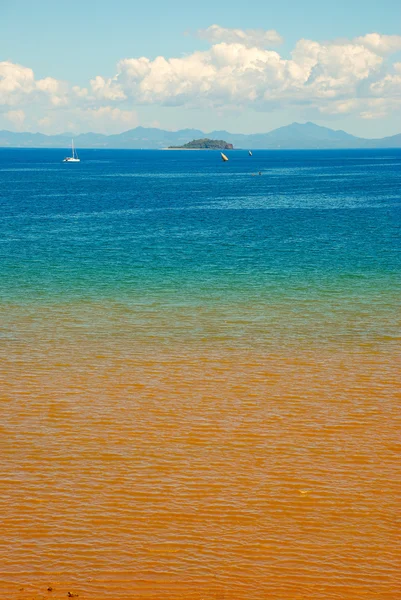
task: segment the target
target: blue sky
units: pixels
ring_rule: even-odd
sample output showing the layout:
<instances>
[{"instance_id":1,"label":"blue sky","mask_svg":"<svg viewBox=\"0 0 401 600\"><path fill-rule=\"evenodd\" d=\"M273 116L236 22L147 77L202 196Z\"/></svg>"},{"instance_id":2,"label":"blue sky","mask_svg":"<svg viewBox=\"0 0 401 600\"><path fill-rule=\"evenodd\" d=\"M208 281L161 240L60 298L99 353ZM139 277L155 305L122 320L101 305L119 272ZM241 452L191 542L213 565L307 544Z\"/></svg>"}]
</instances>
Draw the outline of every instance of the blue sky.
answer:
<instances>
[{"instance_id":1,"label":"blue sky","mask_svg":"<svg viewBox=\"0 0 401 600\"><path fill-rule=\"evenodd\" d=\"M178 0L149 2L92 0L60 2L45 0L0 0L0 128L56 133L64 130L118 132L137 125L158 126L168 129L194 127L209 130L217 128L243 132L266 131L293 121L312 120L320 124L372 137L401 132L401 2L397 0L339 0L332 2L313 0L250 1L212 2L208 0L198 3Z\"/></svg>"}]
</instances>

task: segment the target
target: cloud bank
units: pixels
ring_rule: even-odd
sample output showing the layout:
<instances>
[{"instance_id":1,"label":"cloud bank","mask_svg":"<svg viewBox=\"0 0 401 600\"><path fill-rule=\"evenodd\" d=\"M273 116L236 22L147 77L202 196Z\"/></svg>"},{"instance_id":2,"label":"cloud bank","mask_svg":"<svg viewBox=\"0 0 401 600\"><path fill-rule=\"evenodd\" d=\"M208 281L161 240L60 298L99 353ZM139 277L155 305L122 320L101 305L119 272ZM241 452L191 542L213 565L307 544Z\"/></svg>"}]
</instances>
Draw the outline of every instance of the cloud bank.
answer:
<instances>
[{"instance_id":1,"label":"cloud bank","mask_svg":"<svg viewBox=\"0 0 401 600\"><path fill-rule=\"evenodd\" d=\"M195 108L244 111L250 108L261 111L299 107L299 111L309 107L324 115L353 114L365 119L380 118L401 108L401 63L391 62L391 55L401 50L401 36L372 33L349 40L332 40L324 43L306 39L299 39L289 57L283 57L275 48L283 41L275 30L251 30L229 29L213 25L198 32L198 36L210 43L210 48L179 57L168 58L161 56L151 59L147 57L125 58L117 63L115 77L109 78L97 73L84 88L48 77L36 81L32 69L6 61L0 64L0 108L13 125L20 127L28 114L41 113L39 120L50 128L56 114L62 112L69 123L81 122L85 119L105 130L123 128L136 123L136 107L143 105L176 106Z\"/></svg>"}]
</instances>

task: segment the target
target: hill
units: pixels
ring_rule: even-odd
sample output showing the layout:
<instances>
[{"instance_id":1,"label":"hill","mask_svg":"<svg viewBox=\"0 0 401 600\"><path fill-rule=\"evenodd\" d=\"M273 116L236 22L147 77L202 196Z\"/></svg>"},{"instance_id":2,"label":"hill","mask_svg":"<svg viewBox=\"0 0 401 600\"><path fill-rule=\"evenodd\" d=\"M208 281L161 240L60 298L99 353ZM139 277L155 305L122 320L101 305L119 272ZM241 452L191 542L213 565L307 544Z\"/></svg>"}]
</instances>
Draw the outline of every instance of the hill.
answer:
<instances>
[{"instance_id":1,"label":"hill","mask_svg":"<svg viewBox=\"0 0 401 600\"><path fill-rule=\"evenodd\" d=\"M218 140L207 138L203 138L199 139L193 140L183 145L179 146L169 146L170 149L216 149L220 150L227 149L233 149L233 145L223 140Z\"/></svg>"}]
</instances>

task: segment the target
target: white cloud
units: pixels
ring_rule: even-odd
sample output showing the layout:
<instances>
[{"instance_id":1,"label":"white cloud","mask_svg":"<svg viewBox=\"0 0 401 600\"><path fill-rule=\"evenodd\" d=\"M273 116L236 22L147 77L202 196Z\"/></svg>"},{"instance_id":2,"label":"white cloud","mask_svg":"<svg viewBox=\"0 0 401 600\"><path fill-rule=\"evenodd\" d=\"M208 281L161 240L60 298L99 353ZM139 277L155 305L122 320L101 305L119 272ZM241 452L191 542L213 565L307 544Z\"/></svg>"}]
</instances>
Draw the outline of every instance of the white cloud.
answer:
<instances>
[{"instance_id":1,"label":"white cloud","mask_svg":"<svg viewBox=\"0 0 401 600\"><path fill-rule=\"evenodd\" d=\"M394 66L394 72L386 75L378 81L374 82L370 85L370 90L373 96L380 97L401 97L401 63L396 63Z\"/></svg>"},{"instance_id":2,"label":"white cloud","mask_svg":"<svg viewBox=\"0 0 401 600\"><path fill-rule=\"evenodd\" d=\"M88 96L88 89L86 88L81 88L78 86L73 86L72 89L73 93L77 96L81 98L84 98Z\"/></svg>"},{"instance_id":3,"label":"white cloud","mask_svg":"<svg viewBox=\"0 0 401 600\"><path fill-rule=\"evenodd\" d=\"M90 80L90 85L93 93L99 98L113 101L118 100L122 100L126 99L126 96L122 90L118 83L116 83L115 78L111 79L105 79L100 76L96 76L94 79Z\"/></svg>"},{"instance_id":4,"label":"white cloud","mask_svg":"<svg viewBox=\"0 0 401 600\"><path fill-rule=\"evenodd\" d=\"M363 45L369 48L373 51L379 54L389 54L394 53L401 50L401 35L383 35L376 33L372 33L364 36L358 37L354 39L355 43Z\"/></svg>"},{"instance_id":5,"label":"white cloud","mask_svg":"<svg viewBox=\"0 0 401 600\"><path fill-rule=\"evenodd\" d=\"M149 104L220 107L227 105L254 105L257 109L270 108L272 104L279 102L292 104L309 102L310 104L334 101L346 97L351 98L358 94L358 86L378 74L383 64L383 57L360 43L338 43L322 44L309 40L300 40L295 47L290 60L282 58L278 52L236 42L222 42L215 44L207 51L196 52L184 57L167 59L161 56L152 60L146 57L124 59L118 63L116 77L106 80L99 76L91 81L92 90L100 97L115 101L129 100L136 104Z\"/></svg>"},{"instance_id":6,"label":"white cloud","mask_svg":"<svg viewBox=\"0 0 401 600\"><path fill-rule=\"evenodd\" d=\"M34 73L31 69L8 61L4 61L0 63L0 104L5 105L12 105L20 103L24 97L32 93L35 89Z\"/></svg>"},{"instance_id":7,"label":"white cloud","mask_svg":"<svg viewBox=\"0 0 401 600\"><path fill-rule=\"evenodd\" d=\"M246 46L265 47L277 46L283 42L282 37L274 30L253 29L241 30L243 29L224 28L215 24L205 29L198 31L198 37L208 40L212 44L223 42L230 43L238 43Z\"/></svg>"},{"instance_id":8,"label":"white cloud","mask_svg":"<svg viewBox=\"0 0 401 600\"><path fill-rule=\"evenodd\" d=\"M0 105L6 105L10 106L19 105L23 105L30 102L48 100L52 104L56 106L63 105L67 103L66 96L67 86L61 82L53 78L49 77L39 80L35 80L33 69L7 61L0 62L0 63Z\"/></svg>"},{"instance_id":9,"label":"white cloud","mask_svg":"<svg viewBox=\"0 0 401 600\"><path fill-rule=\"evenodd\" d=\"M350 44L340 44L322 45L312 42L309 50L303 44L303 51L308 59L307 65L309 70L309 76L304 89L313 97L334 99L344 95L351 97L357 94L358 85L380 70L383 59L372 51L360 45Z\"/></svg>"},{"instance_id":10,"label":"white cloud","mask_svg":"<svg viewBox=\"0 0 401 600\"><path fill-rule=\"evenodd\" d=\"M21 130L25 120L25 112L22 110L11 110L5 113L5 115L8 120L14 125L17 130Z\"/></svg>"},{"instance_id":11,"label":"white cloud","mask_svg":"<svg viewBox=\"0 0 401 600\"><path fill-rule=\"evenodd\" d=\"M212 44L207 50L194 52L180 57L142 57L124 58L118 62L115 77L94 76L85 87L67 84L51 77L36 80L32 69L6 61L0 63L0 107L12 114L7 119L17 127L23 123L22 112L27 117L25 122L38 123L49 130L64 123L67 128L111 132L126 129L137 124L137 112L132 108L140 105L177 106L214 110L221 114L253 108L259 111L277 109L316 110L323 115L357 115L365 119L379 117L399 110L401 98L401 62L391 64L389 55L401 49L401 36L372 33L350 40L337 40L323 43L302 38L297 42L289 58L268 47L281 42L279 34L272 30L251 30L229 29L213 25L198 34Z\"/></svg>"},{"instance_id":12,"label":"white cloud","mask_svg":"<svg viewBox=\"0 0 401 600\"><path fill-rule=\"evenodd\" d=\"M37 81L36 84L36 88L51 95L57 95L61 90L61 83L57 80L51 77L47 77Z\"/></svg>"}]
</instances>

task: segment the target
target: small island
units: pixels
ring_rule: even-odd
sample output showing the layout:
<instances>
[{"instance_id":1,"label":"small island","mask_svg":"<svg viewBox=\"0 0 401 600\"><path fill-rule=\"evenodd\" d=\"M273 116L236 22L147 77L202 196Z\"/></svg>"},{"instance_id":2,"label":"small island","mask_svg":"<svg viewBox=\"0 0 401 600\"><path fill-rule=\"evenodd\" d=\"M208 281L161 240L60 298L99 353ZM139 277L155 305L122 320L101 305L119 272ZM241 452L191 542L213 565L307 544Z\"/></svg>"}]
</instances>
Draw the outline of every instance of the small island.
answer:
<instances>
[{"instance_id":1,"label":"small island","mask_svg":"<svg viewBox=\"0 0 401 600\"><path fill-rule=\"evenodd\" d=\"M207 138L193 140L181 146L169 146L169 149L181 149L196 150L203 149L224 150L224 149L228 150L233 149L233 145L223 140L215 140Z\"/></svg>"}]
</instances>

